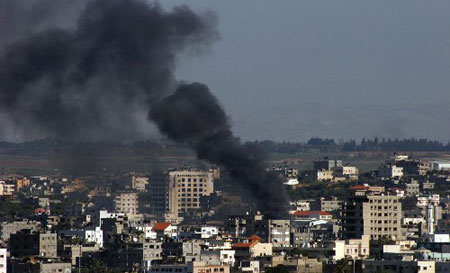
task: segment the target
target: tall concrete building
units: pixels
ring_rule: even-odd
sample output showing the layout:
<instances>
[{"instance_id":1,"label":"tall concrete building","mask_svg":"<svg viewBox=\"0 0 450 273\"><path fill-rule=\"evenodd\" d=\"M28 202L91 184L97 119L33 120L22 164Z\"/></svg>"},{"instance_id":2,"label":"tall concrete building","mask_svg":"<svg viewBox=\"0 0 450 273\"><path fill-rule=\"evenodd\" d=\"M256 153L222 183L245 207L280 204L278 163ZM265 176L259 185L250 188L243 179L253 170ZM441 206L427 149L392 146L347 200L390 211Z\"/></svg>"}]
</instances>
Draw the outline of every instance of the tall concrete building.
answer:
<instances>
[{"instance_id":1,"label":"tall concrete building","mask_svg":"<svg viewBox=\"0 0 450 273\"><path fill-rule=\"evenodd\" d=\"M189 170L181 170L179 171L175 171L169 172L169 210L172 215L178 216L179 213L187 212L187 211L200 208L200 196L209 196L214 190L213 184L214 178L214 173L211 171Z\"/></svg>"},{"instance_id":2,"label":"tall concrete building","mask_svg":"<svg viewBox=\"0 0 450 273\"><path fill-rule=\"evenodd\" d=\"M151 175L150 180L148 186L148 192L149 196L148 201L150 204L150 209L152 214L159 215L163 215L168 212L169 203L168 205L169 199L169 179L167 173L156 173Z\"/></svg>"},{"instance_id":3,"label":"tall concrete building","mask_svg":"<svg viewBox=\"0 0 450 273\"><path fill-rule=\"evenodd\" d=\"M365 235L369 235L371 240L377 240L381 238L386 237L396 240L403 240L403 235L401 226L402 208L399 196L385 194L383 188L363 186L359 185L351 188L352 192L343 205L342 215L343 237L346 239L358 239Z\"/></svg>"},{"instance_id":4,"label":"tall concrete building","mask_svg":"<svg viewBox=\"0 0 450 273\"><path fill-rule=\"evenodd\" d=\"M138 195L135 193L121 193L116 196L114 201L115 203L115 208L116 212L129 214L132 215L138 214Z\"/></svg>"}]
</instances>

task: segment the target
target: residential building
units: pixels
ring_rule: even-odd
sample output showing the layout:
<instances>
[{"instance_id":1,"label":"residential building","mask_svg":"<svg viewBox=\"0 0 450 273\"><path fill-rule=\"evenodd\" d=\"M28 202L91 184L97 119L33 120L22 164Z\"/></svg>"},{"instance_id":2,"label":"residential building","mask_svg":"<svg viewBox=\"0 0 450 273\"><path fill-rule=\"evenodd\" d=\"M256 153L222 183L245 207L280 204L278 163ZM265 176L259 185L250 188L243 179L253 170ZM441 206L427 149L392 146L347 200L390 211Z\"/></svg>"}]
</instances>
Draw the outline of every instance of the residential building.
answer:
<instances>
[{"instance_id":1,"label":"residential building","mask_svg":"<svg viewBox=\"0 0 450 273\"><path fill-rule=\"evenodd\" d=\"M356 166L352 166L346 165L347 166L342 166L334 167L333 170L333 175L336 177L342 177L346 179L347 180L356 180L358 179L359 171L357 167Z\"/></svg>"},{"instance_id":2,"label":"residential building","mask_svg":"<svg viewBox=\"0 0 450 273\"><path fill-rule=\"evenodd\" d=\"M369 235L372 240L376 240L384 237L388 237L394 239L403 239L402 226L401 228L402 206L399 196L386 195L383 193L375 191L371 191L371 188L366 186L356 186L350 189L353 191L343 204L342 216L343 236L346 239L357 239L362 238L362 235Z\"/></svg>"},{"instance_id":3,"label":"residential building","mask_svg":"<svg viewBox=\"0 0 450 273\"><path fill-rule=\"evenodd\" d=\"M298 219L308 219L327 220L331 220L333 217L331 213L323 211L298 211L294 213L294 217Z\"/></svg>"},{"instance_id":4,"label":"residential building","mask_svg":"<svg viewBox=\"0 0 450 273\"><path fill-rule=\"evenodd\" d=\"M388 179L400 179L403 175L403 168L398 166L394 164L389 163L381 166L378 170L378 177Z\"/></svg>"},{"instance_id":5,"label":"residential building","mask_svg":"<svg viewBox=\"0 0 450 273\"><path fill-rule=\"evenodd\" d=\"M204 196L208 196L214 191L213 182L213 177L214 175L212 171L186 170L180 171L173 171L169 173L170 180L169 193L169 209L171 214L175 215L200 208L200 197Z\"/></svg>"},{"instance_id":6,"label":"residential building","mask_svg":"<svg viewBox=\"0 0 450 273\"><path fill-rule=\"evenodd\" d=\"M125 213L130 215L134 215L138 214L138 195L135 193L121 193L116 196L114 201L115 203L115 211L121 213Z\"/></svg>"},{"instance_id":7,"label":"residential building","mask_svg":"<svg viewBox=\"0 0 450 273\"><path fill-rule=\"evenodd\" d=\"M448 161L432 161L431 164L431 168L433 171L437 171L450 170L450 162Z\"/></svg>"},{"instance_id":8,"label":"residential building","mask_svg":"<svg viewBox=\"0 0 450 273\"><path fill-rule=\"evenodd\" d=\"M57 258L57 234L48 232L46 233L31 233L28 231L23 231L15 234L11 234L10 243L10 247L9 247L12 257L20 257L37 256L49 258Z\"/></svg>"},{"instance_id":9,"label":"residential building","mask_svg":"<svg viewBox=\"0 0 450 273\"><path fill-rule=\"evenodd\" d=\"M321 169L320 169L316 171L315 175L316 175L315 179L318 181L332 181L334 177L333 172L333 170Z\"/></svg>"}]
</instances>

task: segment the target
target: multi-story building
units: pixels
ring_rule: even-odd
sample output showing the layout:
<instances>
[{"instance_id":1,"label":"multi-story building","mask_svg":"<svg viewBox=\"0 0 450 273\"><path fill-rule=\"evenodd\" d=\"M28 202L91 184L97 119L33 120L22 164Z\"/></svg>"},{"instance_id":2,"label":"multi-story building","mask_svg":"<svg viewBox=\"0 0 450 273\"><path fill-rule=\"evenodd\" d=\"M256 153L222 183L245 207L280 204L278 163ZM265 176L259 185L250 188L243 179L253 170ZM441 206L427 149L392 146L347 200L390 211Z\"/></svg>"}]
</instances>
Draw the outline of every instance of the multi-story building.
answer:
<instances>
[{"instance_id":1,"label":"multi-story building","mask_svg":"<svg viewBox=\"0 0 450 273\"><path fill-rule=\"evenodd\" d=\"M214 191L213 182L213 172L209 171L189 170L184 170L180 171L173 171L169 173L170 180L169 189L169 207L171 215L177 215L181 213L200 208L200 197L204 196L208 196Z\"/></svg>"},{"instance_id":2,"label":"multi-story building","mask_svg":"<svg viewBox=\"0 0 450 273\"><path fill-rule=\"evenodd\" d=\"M55 233L45 232L47 233L40 233L39 236L39 255L45 257L53 258L57 258L57 234Z\"/></svg>"},{"instance_id":3,"label":"multi-story building","mask_svg":"<svg viewBox=\"0 0 450 273\"><path fill-rule=\"evenodd\" d=\"M200 260L207 263L208 264L227 264L233 267L235 262L235 251L230 249L215 249L213 250L205 250L201 251Z\"/></svg>"},{"instance_id":4,"label":"multi-story building","mask_svg":"<svg viewBox=\"0 0 450 273\"><path fill-rule=\"evenodd\" d=\"M31 183L30 179L26 178L27 177L24 177L16 179L16 190L19 191L24 187L29 186Z\"/></svg>"},{"instance_id":5,"label":"multi-story building","mask_svg":"<svg viewBox=\"0 0 450 273\"><path fill-rule=\"evenodd\" d=\"M315 179L318 181L329 181L333 180L334 176L333 174L333 170L324 169L320 169L316 171L315 175L316 175Z\"/></svg>"},{"instance_id":6,"label":"multi-story building","mask_svg":"<svg viewBox=\"0 0 450 273\"><path fill-rule=\"evenodd\" d=\"M403 168L398 166L394 164L389 164L391 163L383 165L378 169L378 177L389 179L400 179L403 175Z\"/></svg>"},{"instance_id":7,"label":"multi-story building","mask_svg":"<svg viewBox=\"0 0 450 273\"><path fill-rule=\"evenodd\" d=\"M357 239L362 237L362 235L369 235L372 240L376 240L385 237L400 240L404 238L401 227L402 207L400 197L391 195L378 191L372 191L373 188L366 186L356 186L351 188L352 192L343 205L342 217L343 235L344 239Z\"/></svg>"},{"instance_id":8,"label":"multi-story building","mask_svg":"<svg viewBox=\"0 0 450 273\"><path fill-rule=\"evenodd\" d=\"M342 206L343 202L342 200L339 200L335 197L329 200L326 200L324 197L320 198L319 206L317 209L316 207L313 209L326 212L340 211Z\"/></svg>"},{"instance_id":9,"label":"multi-story building","mask_svg":"<svg viewBox=\"0 0 450 273\"><path fill-rule=\"evenodd\" d=\"M450 170L450 162L448 161L432 161L431 164L431 169L434 171Z\"/></svg>"},{"instance_id":10,"label":"multi-story building","mask_svg":"<svg viewBox=\"0 0 450 273\"><path fill-rule=\"evenodd\" d=\"M114 201L115 203L115 208L116 212L129 214L133 215L138 214L138 195L135 193L121 193L116 196Z\"/></svg>"},{"instance_id":11,"label":"multi-story building","mask_svg":"<svg viewBox=\"0 0 450 273\"><path fill-rule=\"evenodd\" d=\"M58 233L62 236L71 237L75 237L81 240L82 241L86 241L86 242L98 244L100 248L103 248L103 232L100 227L95 227L93 228L88 228L80 230L63 230Z\"/></svg>"},{"instance_id":12,"label":"multi-story building","mask_svg":"<svg viewBox=\"0 0 450 273\"><path fill-rule=\"evenodd\" d=\"M146 240L143 244L143 263L142 267L147 270L154 264L159 263L162 259L162 242L160 241L150 240Z\"/></svg>"},{"instance_id":13,"label":"multi-story building","mask_svg":"<svg viewBox=\"0 0 450 273\"><path fill-rule=\"evenodd\" d=\"M398 156L394 159L395 161L395 165L403 168L403 171L405 175L424 175L430 170L429 166L430 165L425 162L420 160L414 159L413 159L408 156L398 157Z\"/></svg>"},{"instance_id":14,"label":"multi-story building","mask_svg":"<svg viewBox=\"0 0 450 273\"><path fill-rule=\"evenodd\" d=\"M337 240L335 243L335 255L333 258L336 260L345 259L343 258L355 259L368 258L370 253L370 237L367 235L363 235L361 239L351 239L346 241L342 240Z\"/></svg>"},{"instance_id":15,"label":"multi-story building","mask_svg":"<svg viewBox=\"0 0 450 273\"><path fill-rule=\"evenodd\" d=\"M148 200L143 200L144 202L148 201L149 203L150 213L157 216L161 216L168 212L169 208L169 178L167 173L153 173L150 178L148 186L147 184L148 192L147 190L148 196Z\"/></svg>"},{"instance_id":16,"label":"multi-story building","mask_svg":"<svg viewBox=\"0 0 450 273\"><path fill-rule=\"evenodd\" d=\"M355 166L350 166L346 165L348 166L341 166L333 168L334 176L337 177L341 177L346 179L347 180L356 180L358 179L359 171L357 167Z\"/></svg>"},{"instance_id":17,"label":"multi-story building","mask_svg":"<svg viewBox=\"0 0 450 273\"><path fill-rule=\"evenodd\" d=\"M292 206L295 206L295 211L307 211L311 210L311 203L314 201L312 200L298 200L296 201L291 203Z\"/></svg>"},{"instance_id":18,"label":"multi-story building","mask_svg":"<svg viewBox=\"0 0 450 273\"><path fill-rule=\"evenodd\" d=\"M49 258L57 258L57 234L48 232L46 233L31 233L28 231L25 231L14 234L11 234L10 243L10 251L12 257L18 257L37 256Z\"/></svg>"}]
</instances>

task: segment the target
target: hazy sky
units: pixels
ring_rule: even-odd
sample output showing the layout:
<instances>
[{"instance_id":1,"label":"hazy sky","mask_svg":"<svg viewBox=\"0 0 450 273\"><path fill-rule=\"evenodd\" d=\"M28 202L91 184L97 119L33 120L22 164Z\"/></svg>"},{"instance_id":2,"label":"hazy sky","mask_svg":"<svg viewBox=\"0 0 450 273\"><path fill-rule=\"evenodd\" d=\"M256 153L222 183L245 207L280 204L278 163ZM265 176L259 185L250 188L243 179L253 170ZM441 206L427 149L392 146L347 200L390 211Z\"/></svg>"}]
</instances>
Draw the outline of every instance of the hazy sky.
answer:
<instances>
[{"instance_id":1,"label":"hazy sky","mask_svg":"<svg viewBox=\"0 0 450 273\"><path fill-rule=\"evenodd\" d=\"M265 139L299 141L305 141L314 136L339 138L386 137L425 137L446 141L450 139L450 0L398 0L394 1L382 0L284 0L280 1L252 0L161 0L162 5L167 9L180 4L186 4L198 11L212 10L217 14L220 39L205 53L198 55L187 54L179 58L176 76L180 80L205 82L220 100L229 115L237 136L245 140ZM70 12L58 12L58 5L46 13L55 14L43 22L34 22L33 12L15 14L8 10L0 11L0 19L8 17L14 27L10 28L0 20L0 46L17 33L27 33L21 24L39 29L47 26L73 24L83 2L65 1L74 4ZM52 0L26 0L37 4L28 8L38 14L41 4ZM13 132L12 125L7 128L5 124L1 129ZM13 0L0 0L3 6ZM143 115L142 126L149 126ZM0 113L0 121L8 121Z\"/></svg>"},{"instance_id":2,"label":"hazy sky","mask_svg":"<svg viewBox=\"0 0 450 273\"><path fill-rule=\"evenodd\" d=\"M179 79L205 82L219 98L231 117L236 134L245 139L306 140L313 136L341 138L380 137L425 137L450 141L450 22L449 17L450 1L399 0L395 1L360 0L354 1L318 0L285 0L281 1L239 0L216 1L206 0L176 1L164 0L162 5L169 7L183 2L197 10L211 9L217 13L221 38L206 55L182 57L177 74Z\"/></svg>"}]
</instances>

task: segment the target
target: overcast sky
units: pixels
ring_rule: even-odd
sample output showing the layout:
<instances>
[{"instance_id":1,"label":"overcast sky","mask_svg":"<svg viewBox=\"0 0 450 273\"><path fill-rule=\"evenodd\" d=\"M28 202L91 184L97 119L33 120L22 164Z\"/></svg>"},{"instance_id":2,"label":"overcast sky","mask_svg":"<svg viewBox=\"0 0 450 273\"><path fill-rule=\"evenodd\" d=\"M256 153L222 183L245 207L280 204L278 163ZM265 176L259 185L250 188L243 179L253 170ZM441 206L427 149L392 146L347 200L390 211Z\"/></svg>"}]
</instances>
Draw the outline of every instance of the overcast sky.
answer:
<instances>
[{"instance_id":1,"label":"overcast sky","mask_svg":"<svg viewBox=\"0 0 450 273\"><path fill-rule=\"evenodd\" d=\"M341 138L380 137L425 137L442 140L450 140L450 24L449 16L450 1L399 0L395 1L360 0L354 1L318 0L293 0L273 1L251 0L229 0L225 1L195 0L186 1L164 0L163 5L167 8L184 2L196 10L211 9L217 13L219 30L221 38L208 53L198 56L185 56L180 59L177 73L178 79L205 82L219 98L229 114L237 135L245 139L306 140L313 136Z\"/></svg>"},{"instance_id":2,"label":"overcast sky","mask_svg":"<svg viewBox=\"0 0 450 273\"><path fill-rule=\"evenodd\" d=\"M256 0L162 0L162 4L167 10L178 4L186 4L198 11L213 10L218 16L218 27L221 37L208 51L200 55L182 55L178 60L177 78L181 80L205 82L219 99L229 115L237 136L245 140L276 140L305 141L314 136L339 138L386 137L424 137L446 141L450 139L450 0L425 1L421 0L353 0L284 0L280 1ZM13 14L8 9L0 10L0 19L8 17L14 26L10 28L0 20L0 45L14 38L13 34L27 32L19 23L39 29L49 26L63 26L73 24L83 6L82 2L66 1L73 4L70 11L58 12L58 5L43 5L37 0L28 0L37 4L28 8L40 14L39 7L52 7L44 22L29 23L35 20L32 12ZM12 0L0 0L3 7ZM142 126L149 126L144 116Z\"/></svg>"}]
</instances>

